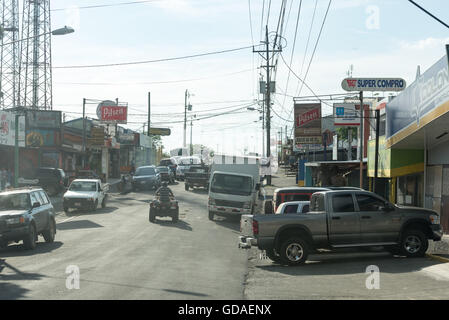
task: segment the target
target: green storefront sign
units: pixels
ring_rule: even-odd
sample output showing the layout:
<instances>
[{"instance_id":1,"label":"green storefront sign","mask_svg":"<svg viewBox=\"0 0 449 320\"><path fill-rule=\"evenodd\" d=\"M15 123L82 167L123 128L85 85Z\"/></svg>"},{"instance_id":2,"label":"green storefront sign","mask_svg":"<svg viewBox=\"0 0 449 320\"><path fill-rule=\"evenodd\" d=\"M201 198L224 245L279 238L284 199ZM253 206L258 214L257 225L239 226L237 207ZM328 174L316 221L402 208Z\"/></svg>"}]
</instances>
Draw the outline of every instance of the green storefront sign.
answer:
<instances>
[{"instance_id":1,"label":"green storefront sign","mask_svg":"<svg viewBox=\"0 0 449 320\"><path fill-rule=\"evenodd\" d=\"M385 135L379 138L378 178L389 178L407 175L424 171L424 150L416 149L385 149ZM368 143L368 177L375 177L375 140L370 140Z\"/></svg>"}]
</instances>

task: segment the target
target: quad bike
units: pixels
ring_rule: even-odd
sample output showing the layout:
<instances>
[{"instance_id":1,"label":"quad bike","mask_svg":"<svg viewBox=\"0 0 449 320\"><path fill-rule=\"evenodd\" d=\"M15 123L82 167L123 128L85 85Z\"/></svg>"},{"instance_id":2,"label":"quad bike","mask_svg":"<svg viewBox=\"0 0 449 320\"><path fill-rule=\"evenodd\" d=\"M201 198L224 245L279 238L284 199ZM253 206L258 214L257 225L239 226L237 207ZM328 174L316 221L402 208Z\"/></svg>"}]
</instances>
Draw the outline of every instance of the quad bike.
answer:
<instances>
[{"instance_id":1,"label":"quad bike","mask_svg":"<svg viewBox=\"0 0 449 320\"><path fill-rule=\"evenodd\" d=\"M170 197L170 201L166 202L161 202L158 196L156 199L150 202L149 217L150 222L154 223L157 217L171 217L174 223L178 222L179 218L179 210L178 201L174 197Z\"/></svg>"}]
</instances>

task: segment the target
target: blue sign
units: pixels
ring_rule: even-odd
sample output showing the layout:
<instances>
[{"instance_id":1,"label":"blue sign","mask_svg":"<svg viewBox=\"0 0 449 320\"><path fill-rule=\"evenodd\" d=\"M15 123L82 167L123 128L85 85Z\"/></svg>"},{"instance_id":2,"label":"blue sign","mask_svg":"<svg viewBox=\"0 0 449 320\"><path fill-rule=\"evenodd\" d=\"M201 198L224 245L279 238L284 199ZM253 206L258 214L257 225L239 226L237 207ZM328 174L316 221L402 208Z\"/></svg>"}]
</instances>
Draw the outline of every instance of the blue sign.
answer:
<instances>
[{"instance_id":1,"label":"blue sign","mask_svg":"<svg viewBox=\"0 0 449 320\"><path fill-rule=\"evenodd\" d=\"M413 124L416 124L419 129L420 121L428 114L449 100L449 73L448 58L445 56L431 67L406 89L399 95L386 105L386 134L387 140Z\"/></svg>"}]
</instances>

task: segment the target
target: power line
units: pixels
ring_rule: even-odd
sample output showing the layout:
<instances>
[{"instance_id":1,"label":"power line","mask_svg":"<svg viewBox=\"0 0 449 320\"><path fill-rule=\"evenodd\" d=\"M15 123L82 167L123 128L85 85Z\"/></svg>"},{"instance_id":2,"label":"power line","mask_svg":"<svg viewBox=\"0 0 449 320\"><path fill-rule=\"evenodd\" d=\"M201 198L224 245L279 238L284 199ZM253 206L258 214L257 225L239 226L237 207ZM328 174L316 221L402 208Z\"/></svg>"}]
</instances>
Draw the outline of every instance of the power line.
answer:
<instances>
[{"instance_id":1,"label":"power line","mask_svg":"<svg viewBox=\"0 0 449 320\"><path fill-rule=\"evenodd\" d=\"M306 73L304 77L304 79L305 81L307 77L316 52L317 47L326 21L328 14L332 1L333 0L329 0L329 1L325 15L322 23L318 37L316 41L314 49L312 53L311 59L310 59L308 67ZM298 94L299 96L300 94L303 86L301 86L301 88Z\"/></svg>"},{"instance_id":2,"label":"power line","mask_svg":"<svg viewBox=\"0 0 449 320\"><path fill-rule=\"evenodd\" d=\"M162 62L178 60L188 59L206 56L226 53L239 51L252 48L255 46L247 46L243 47L218 51L203 53L185 56L159 59L142 61L127 62L119 63L88 65L59 66L53 67L53 69L76 69L95 68L112 67L132 65L148 64L151 63Z\"/></svg>"},{"instance_id":3,"label":"power line","mask_svg":"<svg viewBox=\"0 0 449 320\"><path fill-rule=\"evenodd\" d=\"M145 1L138 1L126 2L109 4L105 4L86 6L76 7L76 9L89 9L100 8L111 7L120 6L131 5L148 3L159 2L164 1L162 0L147 0ZM64 11L72 8L57 8L51 10L52 12L57 11Z\"/></svg>"},{"instance_id":4,"label":"power line","mask_svg":"<svg viewBox=\"0 0 449 320\"><path fill-rule=\"evenodd\" d=\"M296 47L297 33L299 26L299 21L301 12L302 4L302 0L300 0L297 18L296 21L295 31L294 35L294 39L291 56L290 59L290 66L292 65L295 48ZM291 73L289 69L287 79L285 93L288 93L289 81ZM284 97L282 105L282 112L285 111L284 104L285 106L285 102L287 95L284 95Z\"/></svg>"},{"instance_id":5,"label":"power line","mask_svg":"<svg viewBox=\"0 0 449 320\"><path fill-rule=\"evenodd\" d=\"M430 16L434 19L436 20L448 28L449 28L449 25L444 22L431 13L421 6L414 1L413 0L409 0L409 2L413 4L420 9Z\"/></svg>"},{"instance_id":6,"label":"power line","mask_svg":"<svg viewBox=\"0 0 449 320\"><path fill-rule=\"evenodd\" d=\"M176 80L160 81L146 82L122 83L100 82L59 82L56 84L69 85L83 85L108 86L121 85L119 86L126 85L137 85L160 84L165 84L178 83L196 81L206 80L220 77L224 77L243 73L252 71L255 69L253 68L247 69L235 72L218 75L206 77L187 79Z\"/></svg>"}]
</instances>

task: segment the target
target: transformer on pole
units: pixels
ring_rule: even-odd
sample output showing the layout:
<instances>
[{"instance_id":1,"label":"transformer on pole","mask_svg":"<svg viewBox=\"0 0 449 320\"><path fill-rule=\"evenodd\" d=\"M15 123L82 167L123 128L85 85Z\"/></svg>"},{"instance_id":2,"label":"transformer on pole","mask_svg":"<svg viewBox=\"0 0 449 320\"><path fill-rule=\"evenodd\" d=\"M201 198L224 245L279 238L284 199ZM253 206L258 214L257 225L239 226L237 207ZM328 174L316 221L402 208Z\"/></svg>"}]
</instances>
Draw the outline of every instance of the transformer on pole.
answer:
<instances>
[{"instance_id":1,"label":"transformer on pole","mask_svg":"<svg viewBox=\"0 0 449 320\"><path fill-rule=\"evenodd\" d=\"M19 7L18 0L2 0L0 6L0 41L1 45L0 50L0 108L12 108L16 107L18 98L19 68Z\"/></svg>"},{"instance_id":2,"label":"transformer on pole","mask_svg":"<svg viewBox=\"0 0 449 320\"><path fill-rule=\"evenodd\" d=\"M19 67L20 73L19 99L18 106L27 108L48 110L52 110L52 84L51 53L51 33L50 10L50 0L24 0L23 9L21 48L21 54Z\"/></svg>"}]
</instances>

